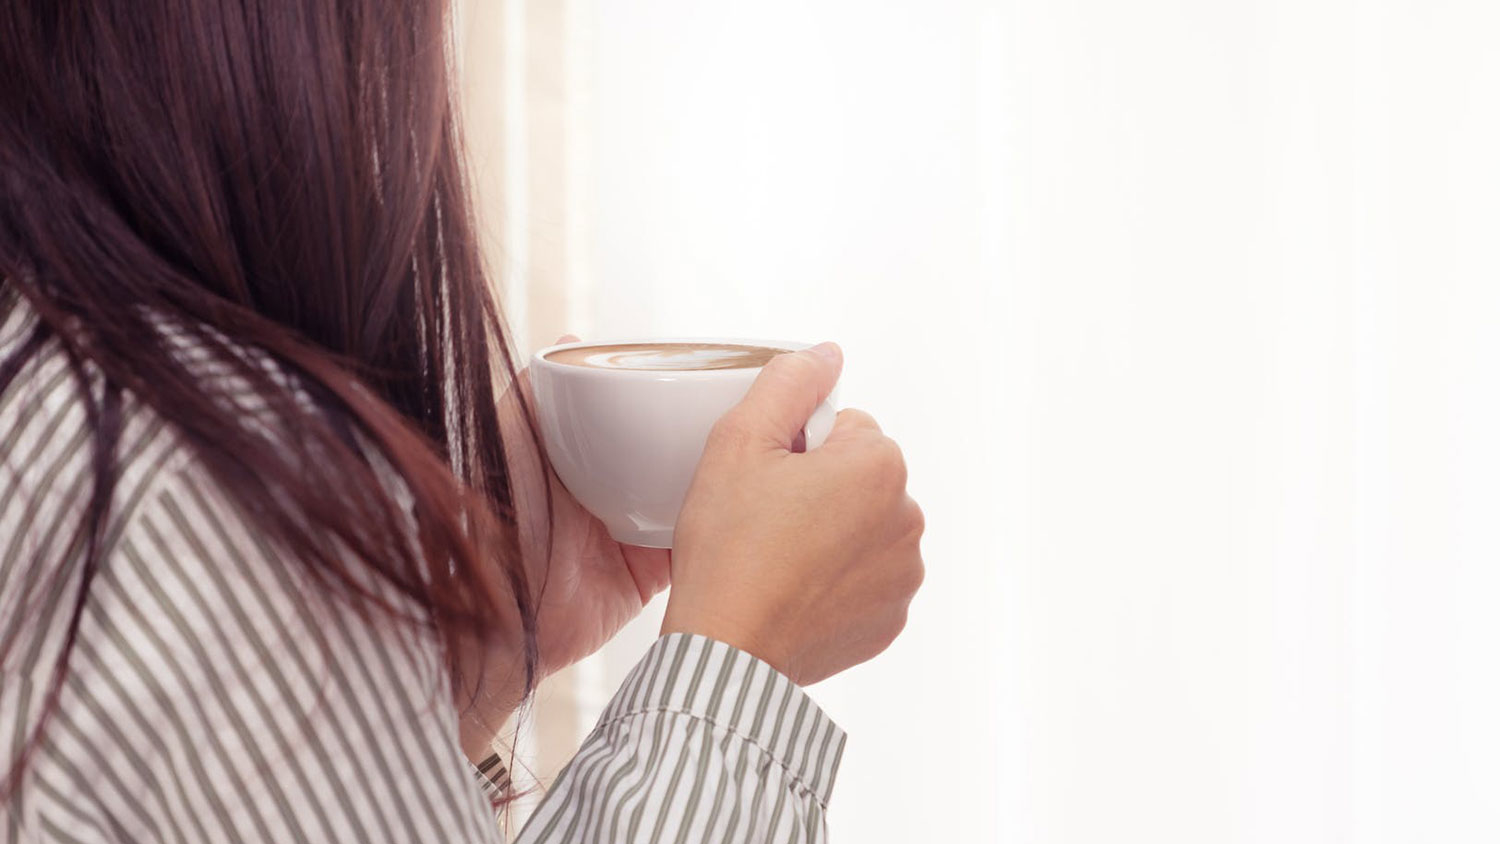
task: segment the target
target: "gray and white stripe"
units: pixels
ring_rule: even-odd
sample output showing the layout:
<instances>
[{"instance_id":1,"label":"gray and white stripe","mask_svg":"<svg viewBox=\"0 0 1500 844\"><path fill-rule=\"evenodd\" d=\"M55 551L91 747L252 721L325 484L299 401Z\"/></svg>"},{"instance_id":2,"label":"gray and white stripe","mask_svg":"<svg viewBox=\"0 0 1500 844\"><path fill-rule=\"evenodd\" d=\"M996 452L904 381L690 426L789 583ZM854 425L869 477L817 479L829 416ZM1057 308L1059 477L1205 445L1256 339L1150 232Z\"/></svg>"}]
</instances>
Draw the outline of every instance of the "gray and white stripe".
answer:
<instances>
[{"instance_id":1,"label":"gray and white stripe","mask_svg":"<svg viewBox=\"0 0 1500 844\"><path fill-rule=\"evenodd\" d=\"M825 812L847 737L798 686L763 662L724 643L696 635L672 634L660 638L627 678L586 741L518 838L518 844L547 844L554 841L625 842L826 842Z\"/></svg>"},{"instance_id":2,"label":"gray and white stripe","mask_svg":"<svg viewBox=\"0 0 1500 844\"><path fill-rule=\"evenodd\" d=\"M160 418L125 395L118 484L105 557L91 588L58 709L13 799L0 805L0 844L41 841L134 842L500 842L492 804L508 780L495 758L470 766L458 749L456 719L437 643L406 628L370 622L343 601L328 599L247 523ZM748 654L704 637L675 634L658 639L623 685L574 759L551 787L517 840L529 844L568 842L820 842L826 840L824 815L846 736L793 682ZM0 400L0 764L7 768L39 715L76 593L79 555L66 551L91 478L82 396L60 352L50 348L34 358ZM0 357L21 342L23 310L16 306L0 324ZM368 585L399 601L373 577Z\"/></svg>"}]
</instances>

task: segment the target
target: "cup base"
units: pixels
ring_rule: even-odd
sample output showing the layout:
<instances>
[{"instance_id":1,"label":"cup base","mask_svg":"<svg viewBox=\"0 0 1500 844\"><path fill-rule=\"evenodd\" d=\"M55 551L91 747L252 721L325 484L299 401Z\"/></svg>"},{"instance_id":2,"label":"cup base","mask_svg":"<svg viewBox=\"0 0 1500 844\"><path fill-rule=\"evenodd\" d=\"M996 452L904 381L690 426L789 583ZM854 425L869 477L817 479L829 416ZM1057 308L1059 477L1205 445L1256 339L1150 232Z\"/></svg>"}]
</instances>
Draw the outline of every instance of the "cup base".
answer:
<instances>
[{"instance_id":1,"label":"cup base","mask_svg":"<svg viewBox=\"0 0 1500 844\"><path fill-rule=\"evenodd\" d=\"M609 530L611 537L622 544L657 549L671 549L674 531L670 529L651 529L645 530L633 528L621 529L611 527Z\"/></svg>"}]
</instances>

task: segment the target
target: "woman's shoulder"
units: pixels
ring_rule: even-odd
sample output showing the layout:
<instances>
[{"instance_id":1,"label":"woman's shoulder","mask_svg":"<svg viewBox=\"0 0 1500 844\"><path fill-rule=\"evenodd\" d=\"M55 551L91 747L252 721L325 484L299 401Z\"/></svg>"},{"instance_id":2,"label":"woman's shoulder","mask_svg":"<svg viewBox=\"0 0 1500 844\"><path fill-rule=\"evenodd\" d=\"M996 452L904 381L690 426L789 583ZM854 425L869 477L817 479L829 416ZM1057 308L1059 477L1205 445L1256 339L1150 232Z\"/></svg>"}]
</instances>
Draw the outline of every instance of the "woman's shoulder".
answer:
<instances>
[{"instance_id":1,"label":"woman's shoulder","mask_svg":"<svg viewBox=\"0 0 1500 844\"><path fill-rule=\"evenodd\" d=\"M195 829L232 829L261 806L303 807L301 794L339 794L359 786L357 817L382 819L401 807L365 798L360 765L394 783L415 760L423 800L451 795L429 831L419 825L413 839L448 840L444 832L466 805L474 817L484 817L455 747L449 750L456 727L438 642L408 627L377 623L354 606L322 595L302 567L267 541L164 418L123 390L119 396L119 438L114 450L117 473L100 552L86 569L77 531L97 476L91 439L103 390L100 377L86 362L76 369L56 341L27 346L30 328L13 318L0 321L0 367L23 351L25 358L0 393L0 721L0 776L9 768L24 738L41 729L20 788L21 822L54 810L120 822L130 838L153 839L182 819L159 794L180 786ZM58 661L67 659L51 720L42 723Z\"/></svg>"},{"instance_id":2,"label":"woman's shoulder","mask_svg":"<svg viewBox=\"0 0 1500 844\"><path fill-rule=\"evenodd\" d=\"M21 617L45 628L47 618L68 613L77 590L63 586L78 579L78 564L88 555L96 562L100 579L118 576L145 589L153 576L171 575L174 590L216 578L237 567L245 577L264 577L268 589L283 593L315 591L304 583L303 566L264 545L264 536L173 423L128 390L106 391L98 367L87 360L72 360L55 336L36 340L34 315L20 302L6 311L0 307L0 372L11 376L0 380L0 657L5 656L5 637L16 638ZM105 459L112 479L99 532L86 531ZM190 369L198 378L229 377L208 357ZM240 424L259 425L253 397L245 390L238 399L246 405ZM107 455L99 455L99 430L106 425L117 431ZM84 554L91 537L100 544L91 555ZM366 588L383 594L383 585L372 581ZM180 353L191 357L195 350L182 347Z\"/></svg>"},{"instance_id":3,"label":"woman's shoulder","mask_svg":"<svg viewBox=\"0 0 1500 844\"><path fill-rule=\"evenodd\" d=\"M178 436L155 412L126 391L106 404L102 381L96 367L83 360L71 360L58 339L34 333L36 320L23 303L0 311L0 371L9 377L0 380L0 538L0 594L11 591L13 578L5 575L23 562L64 555L68 545L79 541L67 527L85 513L100 463L93 434L100 424L118 424L119 435L112 457L115 481L108 521L117 531L155 484L190 459ZM101 415L109 413L113 422L104 422Z\"/></svg>"},{"instance_id":4,"label":"woman's shoulder","mask_svg":"<svg viewBox=\"0 0 1500 844\"><path fill-rule=\"evenodd\" d=\"M158 501L161 489L193 480L210 488L215 484L178 428L128 389L107 390L100 368L87 358L70 355L58 337L39 330L35 312L23 301L0 290L0 536L26 534L31 542L11 541L14 554L43 557L51 545L70 538L53 535L55 526L84 512L101 470L107 467L113 480L106 538L116 540L142 506ZM166 350L183 364L183 371L206 384L213 380L219 395L234 395L236 418L241 425L270 427L264 405L250 388L236 389L234 369L192 341L194 335L163 316L154 320ZM234 353L265 371L302 400L306 398L267 354L235 347ZM99 454L105 428L113 432L107 454ZM0 561L6 561L7 545L0 539Z\"/></svg>"},{"instance_id":5,"label":"woman's shoulder","mask_svg":"<svg viewBox=\"0 0 1500 844\"><path fill-rule=\"evenodd\" d=\"M35 315L20 300L13 300L0 311L0 408L0 671L37 689L61 653L82 595L95 610L109 605L107 581L132 573L129 563L117 563L119 546L138 532L143 519L159 518L163 501L192 476L192 456L175 429L126 390L107 400L98 368L86 360L72 359L58 339L37 331ZM104 424L119 432L107 457L100 454L97 433ZM95 494L106 458L113 481L107 498ZM119 618L118 613L89 614L89 622ZM97 517L101 529L90 529Z\"/></svg>"},{"instance_id":6,"label":"woman's shoulder","mask_svg":"<svg viewBox=\"0 0 1500 844\"><path fill-rule=\"evenodd\" d=\"M363 650L378 641L382 670L397 671L403 685L425 694L443 686L434 644L369 626L360 614L323 598L305 566L289 559L260 532L169 421L125 390L110 412L117 414L119 435L112 450L114 480L84 602L80 603L89 504L98 475L94 436L105 397L101 375L86 361L74 363L55 338L31 344L32 321L22 308L0 319L0 365L23 355L8 384L0 384L0 673L27 680L38 694L64 644L72 615L83 607L77 639L93 657L75 657L70 684L106 672L116 691L142 706L159 698L152 690L167 670L183 686L224 681L218 666L261 662L265 653L286 653L300 641L313 649L294 658L319 663L369 657ZM354 568L366 591L396 601L384 584ZM323 641L335 620L343 640Z\"/></svg>"}]
</instances>

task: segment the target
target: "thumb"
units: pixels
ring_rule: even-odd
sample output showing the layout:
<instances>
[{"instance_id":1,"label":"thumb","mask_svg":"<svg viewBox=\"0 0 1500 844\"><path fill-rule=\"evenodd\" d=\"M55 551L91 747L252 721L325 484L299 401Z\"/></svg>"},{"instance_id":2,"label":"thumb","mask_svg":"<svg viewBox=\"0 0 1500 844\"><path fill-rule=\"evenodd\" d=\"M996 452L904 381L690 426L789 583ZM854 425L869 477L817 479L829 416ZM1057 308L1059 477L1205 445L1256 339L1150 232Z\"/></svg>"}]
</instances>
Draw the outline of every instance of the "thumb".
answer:
<instances>
[{"instance_id":1,"label":"thumb","mask_svg":"<svg viewBox=\"0 0 1500 844\"><path fill-rule=\"evenodd\" d=\"M764 366L742 401L731 411L741 429L755 442L778 449L791 450L799 434L817 407L832 392L842 370L843 358L840 348L835 343L827 342L810 348L775 356Z\"/></svg>"}]
</instances>

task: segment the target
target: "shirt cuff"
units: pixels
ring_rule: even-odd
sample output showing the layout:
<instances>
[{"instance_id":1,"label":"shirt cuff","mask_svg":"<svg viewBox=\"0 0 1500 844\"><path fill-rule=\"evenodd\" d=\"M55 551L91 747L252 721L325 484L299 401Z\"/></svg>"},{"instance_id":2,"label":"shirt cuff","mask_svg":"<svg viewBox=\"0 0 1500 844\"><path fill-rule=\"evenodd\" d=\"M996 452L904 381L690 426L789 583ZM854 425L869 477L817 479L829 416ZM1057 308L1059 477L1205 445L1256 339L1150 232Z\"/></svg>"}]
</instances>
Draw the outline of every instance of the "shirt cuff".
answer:
<instances>
[{"instance_id":1,"label":"shirt cuff","mask_svg":"<svg viewBox=\"0 0 1500 844\"><path fill-rule=\"evenodd\" d=\"M497 808L504 804L510 781L508 770L497 753L493 753L478 763L470 763L471 771L479 783L484 794L493 807Z\"/></svg>"},{"instance_id":2,"label":"shirt cuff","mask_svg":"<svg viewBox=\"0 0 1500 844\"><path fill-rule=\"evenodd\" d=\"M794 788L812 795L825 810L844 750L846 735L798 685L764 661L725 643L698 634L672 633L660 637L637 664L601 716L595 732L616 721L641 714L665 711L697 717L758 747L783 768Z\"/></svg>"}]
</instances>

